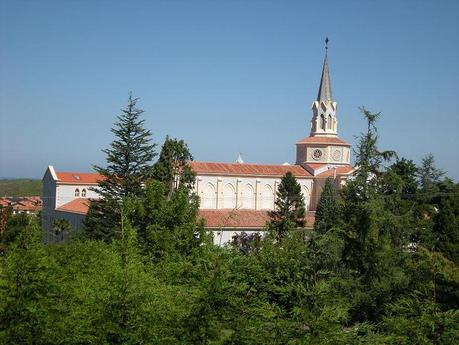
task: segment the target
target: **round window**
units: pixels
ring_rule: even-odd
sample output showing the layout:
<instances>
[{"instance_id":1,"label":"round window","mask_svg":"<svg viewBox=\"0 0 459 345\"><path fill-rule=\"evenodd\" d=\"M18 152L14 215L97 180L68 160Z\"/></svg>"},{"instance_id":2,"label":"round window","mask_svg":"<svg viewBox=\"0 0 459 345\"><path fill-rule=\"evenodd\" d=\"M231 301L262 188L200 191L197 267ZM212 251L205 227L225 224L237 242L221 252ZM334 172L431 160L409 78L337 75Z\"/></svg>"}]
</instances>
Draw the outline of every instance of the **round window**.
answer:
<instances>
[{"instance_id":1,"label":"round window","mask_svg":"<svg viewBox=\"0 0 459 345\"><path fill-rule=\"evenodd\" d=\"M342 155L340 150L335 150L333 153L333 158L335 161L339 161L340 160Z\"/></svg>"},{"instance_id":2,"label":"round window","mask_svg":"<svg viewBox=\"0 0 459 345\"><path fill-rule=\"evenodd\" d=\"M313 159L318 160L320 160L322 156L323 155L322 150L318 149L315 149L312 154Z\"/></svg>"}]
</instances>

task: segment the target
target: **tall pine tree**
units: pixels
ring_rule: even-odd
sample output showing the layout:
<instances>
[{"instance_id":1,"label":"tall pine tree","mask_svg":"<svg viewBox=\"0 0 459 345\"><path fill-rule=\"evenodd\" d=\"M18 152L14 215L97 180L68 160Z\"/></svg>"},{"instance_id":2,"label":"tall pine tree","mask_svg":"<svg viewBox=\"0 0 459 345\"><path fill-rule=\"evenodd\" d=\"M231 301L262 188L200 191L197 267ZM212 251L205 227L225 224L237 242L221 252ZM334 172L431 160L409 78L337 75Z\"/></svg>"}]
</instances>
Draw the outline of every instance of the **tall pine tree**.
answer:
<instances>
[{"instance_id":1,"label":"tall pine tree","mask_svg":"<svg viewBox=\"0 0 459 345\"><path fill-rule=\"evenodd\" d=\"M122 113L117 117L118 121L111 130L116 139L110 144L110 148L102 151L107 155L106 159L107 167L94 166L95 170L104 177L99 182L97 191L102 198L92 201L85 222L86 232L90 238L98 239L110 242L114 237L121 220L120 211L120 203L123 198L142 195L145 178L151 174L151 161L156 155L154 150L156 145L151 142L151 132L144 127L145 120L140 118L144 111L136 107L138 98L134 98L130 93L126 108L121 109Z\"/></svg>"},{"instance_id":2,"label":"tall pine tree","mask_svg":"<svg viewBox=\"0 0 459 345\"><path fill-rule=\"evenodd\" d=\"M294 176L291 172L287 172L282 178L277 191L275 205L275 210L270 212L270 219L271 217L270 227L275 233L278 240L281 240L285 235L288 230L299 227L303 227L305 224L305 206L300 184L299 184Z\"/></svg>"},{"instance_id":3,"label":"tall pine tree","mask_svg":"<svg viewBox=\"0 0 459 345\"><path fill-rule=\"evenodd\" d=\"M379 176L381 171L381 166L384 161L388 161L397 156L395 151L380 151L377 146L378 134L376 124L377 119L380 117L381 113L372 113L364 107L361 107L360 109L367 123L367 130L360 137L354 153L356 158L355 164L357 168L355 174L356 186L361 187L354 191L361 199L365 200L369 198L371 193L375 193L377 188L377 176Z\"/></svg>"},{"instance_id":4,"label":"tall pine tree","mask_svg":"<svg viewBox=\"0 0 459 345\"><path fill-rule=\"evenodd\" d=\"M339 223L340 217L340 207L338 203L338 197L337 192L332 180L329 177L326 181L323 189L316 209L314 230L318 233L323 234L327 233L331 228Z\"/></svg>"}]
</instances>

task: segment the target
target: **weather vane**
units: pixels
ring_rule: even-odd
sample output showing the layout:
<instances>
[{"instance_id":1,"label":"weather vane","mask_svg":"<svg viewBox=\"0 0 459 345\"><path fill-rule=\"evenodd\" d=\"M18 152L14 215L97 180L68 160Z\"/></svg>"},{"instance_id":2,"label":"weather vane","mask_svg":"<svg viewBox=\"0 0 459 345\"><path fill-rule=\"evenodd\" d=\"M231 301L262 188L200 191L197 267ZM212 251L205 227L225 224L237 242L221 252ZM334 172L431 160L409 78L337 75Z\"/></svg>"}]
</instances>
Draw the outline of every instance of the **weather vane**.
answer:
<instances>
[{"instance_id":1,"label":"weather vane","mask_svg":"<svg viewBox=\"0 0 459 345\"><path fill-rule=\"evenodd\" d=\"M325 42L325 48L327 52L328 50L328 44L329 40L328 37L326 37Z\"/></svg>"}]
</instances>

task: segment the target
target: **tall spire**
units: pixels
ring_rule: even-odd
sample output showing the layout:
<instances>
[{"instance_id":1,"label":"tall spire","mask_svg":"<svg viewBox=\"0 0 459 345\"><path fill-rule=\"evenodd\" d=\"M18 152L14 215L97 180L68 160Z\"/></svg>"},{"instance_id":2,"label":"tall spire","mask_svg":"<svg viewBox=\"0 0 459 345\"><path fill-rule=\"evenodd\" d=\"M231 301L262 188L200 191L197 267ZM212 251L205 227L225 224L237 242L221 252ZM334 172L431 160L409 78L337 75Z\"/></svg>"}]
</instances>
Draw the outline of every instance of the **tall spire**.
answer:
<instances>
[{"instance_id":1,"label":"tall spire","mask_svg":"<svg viewBox=\"0 0 459 345\"><path fill-rule=\"evenodd\" d=\"M330 78L329 74L328 57L328 36L325 41L326 44L325 49L325 56L323 66L319 90L317 98L317 101L332 101L332 95Z\"/></svg>"}]
</instances>

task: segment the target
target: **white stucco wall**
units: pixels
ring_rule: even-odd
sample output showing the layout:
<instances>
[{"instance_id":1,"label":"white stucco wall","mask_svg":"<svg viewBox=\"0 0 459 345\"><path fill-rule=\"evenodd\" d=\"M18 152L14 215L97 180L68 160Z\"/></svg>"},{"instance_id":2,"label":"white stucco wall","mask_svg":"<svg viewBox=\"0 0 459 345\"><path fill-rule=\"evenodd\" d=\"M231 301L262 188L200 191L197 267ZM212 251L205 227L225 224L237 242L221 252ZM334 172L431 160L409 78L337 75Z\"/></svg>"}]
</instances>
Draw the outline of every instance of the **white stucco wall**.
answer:
<instances>
[{"instance_id":1,"label":"white stucco wall","mask_svg":"<svg viewBox=\"0 0 459 345\"><path fill-rule=\"evenodd\" d=\"M277 189L281 181L281 178L270 177L244 176L234 176L198 175L196 179L195 190L201 201L201 209L232 209L236 208L241 209L270 210L274 209L274 202ZM297 181L300 183L305 200L306 207L309 211L309 207L314 179L297 177Z\"/></svg>"},{"instance_id":2,"label":"white stucco wall","mask_svg":"<svg viewBox=\"0 0 459 345\"><path fill-rule=\"evenodd\" d=\"M57 208L75 199L84 197L82 194L84 189L86 192L85 198L96 199L100 197L98 193L90 189L96 187L95 185L87 184L88 185L78 184L65 184L57 183L56 194L56 208ZM79 196L76 196L75 192L77 189L79 192Z\"/></svg>"}]
</instances>

